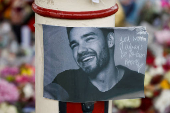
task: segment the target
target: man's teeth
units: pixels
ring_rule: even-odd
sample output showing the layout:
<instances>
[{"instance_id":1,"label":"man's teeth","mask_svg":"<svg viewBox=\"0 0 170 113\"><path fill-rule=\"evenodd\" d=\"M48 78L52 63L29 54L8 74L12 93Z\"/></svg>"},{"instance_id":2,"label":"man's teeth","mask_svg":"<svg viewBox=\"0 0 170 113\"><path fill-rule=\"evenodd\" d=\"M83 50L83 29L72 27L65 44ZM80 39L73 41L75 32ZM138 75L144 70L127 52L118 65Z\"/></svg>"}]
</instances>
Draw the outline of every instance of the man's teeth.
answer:
<instances>
[{"instance_id":1,"label":"man's teeth","mask_svg":"<svg viewBox=\"0 0 170 113\"><path fill-rule=\"evenodd\" d=\"M85 58L81 61L85 61L90 59L94 57L95 56L90 56Z\"/></svg>"}]
</instances>

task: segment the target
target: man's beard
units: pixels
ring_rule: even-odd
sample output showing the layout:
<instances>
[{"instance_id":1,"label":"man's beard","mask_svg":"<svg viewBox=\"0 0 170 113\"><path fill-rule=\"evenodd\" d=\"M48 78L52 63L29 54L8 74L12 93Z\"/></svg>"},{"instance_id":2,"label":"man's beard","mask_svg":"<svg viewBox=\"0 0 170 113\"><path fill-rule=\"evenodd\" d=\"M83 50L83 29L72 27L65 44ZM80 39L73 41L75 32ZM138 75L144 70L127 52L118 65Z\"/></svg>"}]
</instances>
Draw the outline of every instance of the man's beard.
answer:
<instances>
[{"instance_id":1,"label":"man's beard","mask_svg":"<svg viewBox=\"0 0 170 113\"><path fill-rule=\"evenodd\" d=\"M97 54L94 50L90 52L89 51L85 52L84 53L79 55L78 58L79 65L82 70L86 73L90 75L95 75L101 71L108 63L110 58L109 51L107 47L104 47L99 54L98 56ZM96 62L95 66L92 66L90 65L86 67L84 67L81 65L80 64L80 60L83 55L94 55L96 58Z\"/></svg>"}]
</instances>

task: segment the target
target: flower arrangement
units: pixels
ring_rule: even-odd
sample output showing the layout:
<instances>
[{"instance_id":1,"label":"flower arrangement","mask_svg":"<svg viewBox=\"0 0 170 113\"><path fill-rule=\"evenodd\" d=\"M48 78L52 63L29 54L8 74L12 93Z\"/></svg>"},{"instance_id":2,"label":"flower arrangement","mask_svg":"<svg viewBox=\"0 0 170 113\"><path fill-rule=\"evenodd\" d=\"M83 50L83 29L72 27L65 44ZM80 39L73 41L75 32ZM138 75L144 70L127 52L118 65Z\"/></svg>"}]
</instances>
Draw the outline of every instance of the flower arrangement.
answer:
<instances>
[{"instance_id":1,"label":"flower arrangement","mask_svg":"<svg viewBox=\"0 0 170 113\"><path fill-rule=\"evenodd\" d=\"M35 87L34 89L35 83L35 68L32 66L28 64L23 64L19 67L4 67L4 68L0 70L0 109L2 113L19 113L24 111L25 110L30 111L28 112L34 111L35 107Z\"/></svg>"},{"instance_id":2,"label":"flower arrangement","mask_svg":"<svg viewBox=\"0 0 170 113\"><path fill-rule=\"evenodd\" d=\"M8 101L6 102L14 102L18 100L19 96L19 92L17 88L14 84L8 82L2 79L0 79L0 95L1 99L0 97L0 103Z\"/></svg>"}]
</instances>

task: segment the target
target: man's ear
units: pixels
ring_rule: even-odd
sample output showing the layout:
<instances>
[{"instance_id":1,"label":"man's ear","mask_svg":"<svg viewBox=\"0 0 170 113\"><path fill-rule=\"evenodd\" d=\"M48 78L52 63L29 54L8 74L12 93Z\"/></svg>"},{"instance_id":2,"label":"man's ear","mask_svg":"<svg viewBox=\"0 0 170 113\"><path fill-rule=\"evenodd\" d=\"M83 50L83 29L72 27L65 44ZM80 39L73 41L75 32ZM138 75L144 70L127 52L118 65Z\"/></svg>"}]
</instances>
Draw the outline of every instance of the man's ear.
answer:
<instances>
[{"instance_id":1,"label":"man's ear","mask_svg":"<svg viewBox=\"0 0 170 113\"><path fill-rule=\"evenodd\" d=\"M113 47L115 43L115 39L114 34L115 33L111 32L107 35L108 45L108 47L111 48Z\"/></svg>"}]
</instances>

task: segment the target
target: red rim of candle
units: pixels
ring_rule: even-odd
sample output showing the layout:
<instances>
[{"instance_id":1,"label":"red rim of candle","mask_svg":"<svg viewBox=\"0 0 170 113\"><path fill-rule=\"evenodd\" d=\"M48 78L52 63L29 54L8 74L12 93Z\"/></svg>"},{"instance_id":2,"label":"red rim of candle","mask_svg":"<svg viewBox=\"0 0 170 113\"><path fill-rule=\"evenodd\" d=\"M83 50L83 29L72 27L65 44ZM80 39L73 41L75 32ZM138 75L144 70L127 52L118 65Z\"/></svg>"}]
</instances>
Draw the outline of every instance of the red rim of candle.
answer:
<instances>
[{"instance_id":1,"label":"red rim of candle","mask_svg":"<svg viewBox=\"0 0 170 113\"><path fill-rule=\"evenodd\" d=\"M118 10L118 5L116 4L110 8L106 9L99 10L93 11L78 11L80 12L69 11L53 10L51 9L43 8L39 6L34 3L33 2L32 7L33 11L38 14L45 17L59 18L62 19L90 19L101 18L109 16L115 14Z\"/></svg>"}]
</instances>

